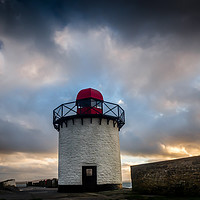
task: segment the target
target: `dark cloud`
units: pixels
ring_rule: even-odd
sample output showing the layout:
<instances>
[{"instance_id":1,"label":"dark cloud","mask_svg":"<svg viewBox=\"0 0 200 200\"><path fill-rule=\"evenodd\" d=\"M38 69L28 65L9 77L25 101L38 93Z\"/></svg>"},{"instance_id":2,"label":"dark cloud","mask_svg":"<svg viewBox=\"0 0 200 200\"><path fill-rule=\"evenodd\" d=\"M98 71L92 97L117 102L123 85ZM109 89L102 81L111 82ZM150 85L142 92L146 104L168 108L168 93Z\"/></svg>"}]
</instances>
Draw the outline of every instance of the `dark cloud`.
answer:
<instances>
[{"instance_id":1,"label":"dark cloud","mask_svg":"<svg viewBox=\"0 0 200 200\"><path fill-rule=\"evenodd\" d=\"M4 45L4 44L0 39L0 50L3 49Z\"/></svg>"},{"instance_id":2,"label":"dark cloud","mask_svg":"<svg viewBox=\"0 0 200 200\"><path fill-rule=\"evenodd\" d=\"M45 152L47 153L54 152L56 151L56 147L53 141L49 140L48 135L36 129L31 129L24 126L26 125L20 125L13 122L13 123L7 121L1 120L0 121L0 152L2 153L25 152L30 152L41 153Z\"/></svg>"},{"instance_id":3,"label":"dark cloud","mask_svg":"<svg viewBox=\"0 0 200 200\"><path fill-rule=\"evenodd\" d=\"M47 53L54 49L54 44L52 41L52 36L55 26L54 20L54 16L49 12L53 11L48 7L48 3L42 3L42 1L20 1L15 0L13 1L8 0L0 4L0 21L1 25L0 30L0 35L17 41L25 42L29 41L32 45L37 47L40 50Z\"/></svg>"},{"instance_id":4,"label":"dark cloud","mask_svg":"<svg viewBox=\"0 0 200 200\"><path fill-rule=\"evenodd\" d=\"M58 1L54 0L48 1L45 0L41 1L37 0L23 1L19 0L11 1L8 0L0 4L0 18L1 26L0 33L18 39L29 39L37 41L37 45L44 48L52 44L52 34L55 29L59 27L61 28L69 24L75 24L73 26L83 30L93 26L109 26L122 36L123 40L131 41L140 46L148 46L153 43L155 37L175 37L174 42L181 40L182 46L183 44L194 45L199 45L199 39L200 26L199 1L195 0L189 1L185 0L165 1L152 0L154 1L138 0L99 1L86 0L80 1L79 0L73 1ZM80 25L82 21L84 24Z\"/></svg>"}]
</instances>

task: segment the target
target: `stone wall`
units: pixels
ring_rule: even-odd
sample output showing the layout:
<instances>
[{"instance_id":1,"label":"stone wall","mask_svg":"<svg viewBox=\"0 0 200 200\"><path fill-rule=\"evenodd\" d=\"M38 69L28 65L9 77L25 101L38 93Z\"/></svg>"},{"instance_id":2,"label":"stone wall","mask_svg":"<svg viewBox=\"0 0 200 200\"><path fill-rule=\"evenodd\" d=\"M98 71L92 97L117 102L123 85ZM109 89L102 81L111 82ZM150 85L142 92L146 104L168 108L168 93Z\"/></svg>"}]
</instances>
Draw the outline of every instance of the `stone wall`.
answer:
<instances>
[{"instance_id":1,"label":"stone wall","mask_svg":"<svg viewBox=\"0 0 200 200\"><path fill-rule=\"evenodd\" d=\"M0 185L3 187L13 186L16 187L16 184L15 179L8 179L10 180L6 180L2 182L0 182Z\"/></svg>"},{"instance_id":2,"label":"stone wall","mask_svg":"<svg viewBox=\"0 0 200 200\"><path fill-rule=\"evenodd\" d=\"M14 192L19 191L19 190L16 186L16 184L15 179L10 179L8 180L7 180L0 182L0 190L6 190Z\"/></svg>"},{"instance_id":3,"label":"stone wall","mask_svg":"<svg viewBox=\"0 0 200 200\"><path fill-rule=\"evenodd\" d=\"M132 190L138 192L151 194L184 195L200 195L200 156L194 156L196 157L191 157L160 162L131 166Z\"/></svg>"}]
</instances>

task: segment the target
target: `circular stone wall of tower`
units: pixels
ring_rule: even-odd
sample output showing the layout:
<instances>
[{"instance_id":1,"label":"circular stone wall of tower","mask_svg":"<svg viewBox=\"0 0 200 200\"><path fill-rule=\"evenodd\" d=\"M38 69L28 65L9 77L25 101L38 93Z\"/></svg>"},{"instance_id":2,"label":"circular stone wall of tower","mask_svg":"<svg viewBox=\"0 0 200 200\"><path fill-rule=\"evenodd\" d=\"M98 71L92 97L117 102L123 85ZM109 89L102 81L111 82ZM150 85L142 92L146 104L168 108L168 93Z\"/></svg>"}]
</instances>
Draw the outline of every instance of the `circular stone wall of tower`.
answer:
<instances>
[{"instance_id":1,"label":"circular stone wall of tower","mask_svg":"<svg viewBox=\"0 0 200 200\"><path fill-rule=\"evenodd\" d=\"M89 166L96 166L97 186L110 185L122 185L121 172L120 147L119 142L119 133L118 128L116 123L115 127L111 119L108 124L106 119L102 119L100 123L100 118L86 118L82 119L80 118L76 118L67 122L67 126L63 125L59 132L59 163L58 184L60 187L65 186L83 186L82 171L82 167Z\"/></svg>"}]
</instances>

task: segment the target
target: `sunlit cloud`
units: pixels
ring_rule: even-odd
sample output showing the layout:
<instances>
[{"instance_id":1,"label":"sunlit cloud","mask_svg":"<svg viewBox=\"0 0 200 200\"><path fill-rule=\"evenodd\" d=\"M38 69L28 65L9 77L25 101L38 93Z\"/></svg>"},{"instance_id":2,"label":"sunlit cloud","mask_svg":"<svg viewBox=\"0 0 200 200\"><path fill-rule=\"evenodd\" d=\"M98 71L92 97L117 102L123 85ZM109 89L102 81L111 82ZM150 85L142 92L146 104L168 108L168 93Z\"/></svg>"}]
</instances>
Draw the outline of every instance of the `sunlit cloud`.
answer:
<instances>
[{"instance_id":1,"label":"sunlit cloud","mask_svg":"<svg viewBox=\"0 0 200 200\"><path fill-rule=\"evenodd\" d=\"M35 180L42 179L53 178L57 178L57 156L56 154L48 155L51 157L47 157L47 155L20 153L13 153L15 154L7 155L1 154L0 165L1 172L0 175L0 181L4 180L8 178L15 178L19 181Z\"/></svg>"},{"instance_id":2,"label":"sunlit cloud","mask_svg":"<svg viewBox=\"0 0 200 200\"><path fill-rule=\"evenodd\" d=\"M119 105L123 105L124 103L124 101L120 99L118 102Z\"/></svg>"},{"instance_id":3,"label":"sunlit cloud","mask_svg":"<svg viewBox=\"0 0 200 200\"><path fill-rule=\"evenodd\" d=\"M167 146L163 144L161 144L161 146L163 149L165 151L169 154L176 154L180 156L180 155L185 156L191 156L191 154L190 154L186 151L185 147L181 147L173 146L175 147L171 146Z\"/></svg>"}]
</instances>

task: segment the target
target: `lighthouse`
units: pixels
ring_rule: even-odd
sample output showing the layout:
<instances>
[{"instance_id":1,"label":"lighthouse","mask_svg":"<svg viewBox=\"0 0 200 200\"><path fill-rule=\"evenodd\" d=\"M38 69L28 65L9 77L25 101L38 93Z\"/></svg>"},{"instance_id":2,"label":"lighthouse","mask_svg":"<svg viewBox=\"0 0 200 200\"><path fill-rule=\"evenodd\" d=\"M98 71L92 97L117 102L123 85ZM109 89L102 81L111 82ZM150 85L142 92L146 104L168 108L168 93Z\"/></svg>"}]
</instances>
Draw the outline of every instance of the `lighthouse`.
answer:
<instances>
[{"instance_id":1,"label":"lighthouse","mask_svg":"<svg viewBox=\"0 0 200 200\"><path fill-rule=\"evenodd\" d=\"M58 192L73 192L92 191L109 190L121 188L122 184L119 136L119 131L125 123L125 114L123 109L118 105L110 102L104 101L103 96L99 91L91 88L80 90L75 101L62 104L53 110L53 123L54 127L59 133L59 152L58 175Z\"/></svg>"}]
</instances>

